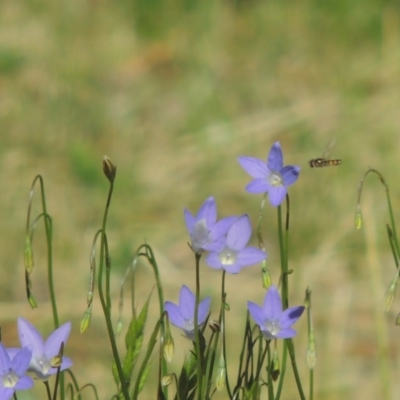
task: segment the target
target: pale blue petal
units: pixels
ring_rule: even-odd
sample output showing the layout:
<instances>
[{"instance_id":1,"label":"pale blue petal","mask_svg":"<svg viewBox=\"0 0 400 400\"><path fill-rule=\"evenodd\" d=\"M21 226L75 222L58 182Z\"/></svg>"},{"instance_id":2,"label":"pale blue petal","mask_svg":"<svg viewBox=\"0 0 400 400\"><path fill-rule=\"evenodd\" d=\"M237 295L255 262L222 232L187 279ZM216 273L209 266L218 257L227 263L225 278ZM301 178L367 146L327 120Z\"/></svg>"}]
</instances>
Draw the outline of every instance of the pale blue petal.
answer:
<instances>
[{"instance_id":1,"label":"pale blue petal","mask_svg":"<svg viewBox=\"0 0 400 400\"><path fill-rule=\"evenodd\" d=\"M206 263L211 267L215 269L220 269L222 268L222 264L218 253L212 252L208 254L206 258Z\"/></svg>"},{"instance_id":2,"label":"pale blue petal","mask_svg":"<svg viewBox=\"0 0 400 400\"><path fill-rule=\"evenodd\" d=\"M261 327L263 326L265 322L264 313L263 309L258 305L250 301L247 302L248 306L248 309L250 314L256 323L258 325Z\"/></svg>"},{"instance_id":3,"label":"pale blue petal","mask_svg":"<svg viewBox=\"0 0 400 400\"><path fill-rule=\"evenodd\" d=\"M284 329L288 328L294 324L300 317L303 314L304 310L304 306L299 306L295 307L292 307L287 309L281 314L280 319L280 325L282 329Z\"/></svg>"},{"instance_id":4,"label":"pale blue petal","mask_svg":"<svg viewBox=\"0 0 400 400\"><path fill-rule=\"evenodd\" d=\"M182 329L185 325L185 322L180 312L179 306L169 301L166 301L164 307L168 314L170 322L174 325Z\"/></svg>"},{"instance_id":5,"label":"pale blue petal","mask_svg":"<svg viewBox=\"0 0 400 400\"><path fill-rule=\"evenodd\" d=\"M0 341L0 372L1 376L6 371L8 371L11 366L11 360L9 354L8 354L6 349L2 343Z\"/></svg>"},{"instance_id":6,"label":"pale blue petal","mask_svg":"<svg viewBox=\"0 0 400 400\"><path fill-rule=\"evenodd\" d=\"M280 173L283 181L284 186L289 186L295 183L298 179L301 168L297 166L285 166L281 171Z\"/></svg>"},{"instance_id":7,"label":"pale blue petal","mask_svg":"<svg viewBox=\"0 0 400 400\"><path fill-rule=\"evenodd\" d=\"M186 320L193 320L194 318L195 296L191 290L185 285L183 285L180 292L179 306L181 315Z\"/></svg>"},{"instance_id":8,"label":"pale blue petal","mask_svg":"<svg viewBox=\"0 0 400 400\"><path fill-rule=\"evenodd\" d=\"M238 157L239 162L242 167L248 174L254 178L260 178L264 179L269 173L269 171L268 167L265 162L260 159L252 157L242 156Z\"/></svg>"},{"instance_id":9,"label":"pale blue petal","mask_svg":"<svg viewBox=\"0 0 400 400\"><path fill-rule=\"evenodd\" d=\"M211 229L210 232L210 236L213 241L217 241L218 240L226 234L238 217L234 216L230 216L232 217L227 217L222 219L215 224Z\"/></svg>"},{"instance_id":10,"label":"pale blue petal","mask_svg":"<svg viewBox=\"0 0 400 400\"><path fill-rule=\"evenodd\" d=\"M0 399L3 400L7 400L11 399L14 393L14 389L12 388L6 388L1 385L0 386Z\"/></svg>"},{"instance_id":11,"label":"pale blue petal","mask_svg":"<svg viewBox=\"0 0 400 400\"><path fill-rule=\"evenodd\" d=\"M284 200L286 196L287 190L285 186L281 186L277 187L271 187L269 191L268 197L269 197L270 204L275 207L279 206Z\"/></svg>"},{"instance_id":12,"label":"pale blue petal","mask_svg":"<svg viewBox=\"0 0 400 400\"><path fill-rule=\"evenodd\" d=\"M227 247L238 252L244 248L250 239L251 235L251 225L249 217L246 214L236 219L227 233L226 242Z\"/></svg>"},{"instance_id":13,"label":"pale blue petal","mask_svg":"<svg viewBox=\"0 0 400 400\"><path fill-rule=\"evenodd\" d=\"M214 199L211 195L211 197L207 198L205 202L202 205L196 217L196 221L198 221L202 219L205 219L207 223L208 228L209 228L214 224L215 224L217 217L217 213L216 204Z\"/></svg>"},{"instance_id":14,"label":"pale blue petal","mask_svg":"<svg viewBox=\"0 0 400 400\"><path fill-rule=\"evenodd\" d=\"M35 355L42 356L44 353L44 349L45 345L42 337L35 327L29 322L20 316L18 319L18 329L21 346L24 347L30 346L32 351L33 357L37 356Z\"/></svg>"},{"instance_id":15,"label":"pale blue petal","mask_svg":"<svg viewBox=\"0 0 400 400\"><path fill-rule=\"evenodd\" d=\"M71 329L71 323L67 322L58 328L50 335L46 341L45 346L44 353L47 359L49 360L54 357L58 355L60 350L61 344L63 342L65 348Z\"/></svg>"},{"instance_id":16,"label":"pale blue petal","mask_svg":"<svg viewBox=\"0 0 400 400\"><path fill-rule=\"evenodd\" d=\"M267 164L271 171L278 172L280 172L283 166L283 155L281 147L279 141L275 142L271 149L269 153L268 158Z\"/></svg>"},{"instance_id":17,"label":"pale blue petal","mask_svg":"<svg viewBox=\"0 0 400 400\"><path fill-rule=\"evenodd\" d=\"M204 323L210 311L211 299L211 297L209 296L205 298L199 303L198 312L198 325L200 325Z\"/></svg>"},{"instance_id":18,"label":"pale blue petal","mask_svg":"<svg viewBox=\"0 0 400 400\"><path fill-rule=\"evenodd\" d=\"M20 378L26 372L29 366L32 356L32 351L27 347L20 349L18 353L14 356L11 363L12 365L12 369Z\"/></svg>"},{"instance_id":19,"label":"pale blue petal","mask_svg":"<svg viewBox=\"0 0 400 400\"><path fill-rule=\"evenodd\" d=\"M269 191L271 187L267 182L265 179L255 179L249 183L245 188L246 191L250 193L259 194L265 193Z\"/></svg>"},{"instance_id":20,"label":"pale blue petal","mask_svg":"<svg viewBox=\"0 0 400 400\"><path fill-rule=\"evenodd\" d=\"M224 265L222 266L225 271L232 274L236 274L240 272L243 266L237 262L231 265Z\"/></svg>"},{"instance_id":21,"label":"pale blue petal","mask_svg":"<svg viewBox=\"0 0 400 400\"><path fill-rule=\"evenodd\" d=\"M287 328L287 329L282 330L278 333L276 335L277 338L281 338L283 339L287 338L291 338L295 336L296 335L296 331L295 330L291 328Z\"/></svg>"},{"instance_id":22,"label":"pale blue petal","mask_svg":"<svg viewBox=\"0 0 400 400\"><path fill-rule=\"evenodd\" d=\"M259 249L252 247L246 247L246 248L240 251L237 255L237 263L241 265L242 267L249 266L260 263L260 262L264 260L267 256L265 252Z\"/></svg>"},{"instance_id":23,"label":"pale blue petal","mask_svg":"<svg viewBox=\"0 0 400 400\"><path fill-rule=\"evenodd\" d=\"M264 314L267 320L279 320L282 310L282 304L280 296L278 290L273 284L268 290L265 296L263 304Z\"/></svg>"},{"instance_id":24,"label":"pale blue petal","mask_svg":"<svg viewBox=\"0 0 400 400\"><path fill-rule=\"evenodd\" d=\"M34 382L32 378L28 376L22 376L18 381L14 387L15 390L25 390L30 389L34 386ZM0 398L2 398L1 395Z\"/></svg>"},{"instance_id":25,"label":"pale blue petal","mask_svg":"<svg viewBox=\"0 0 400 400\"><path fill-rule=\"evenodd\" d=\"M190 212L190 211L185 208L184 211L184 216L186 227L190 235L192 233L194 226L195 222L195 218Z\"/></svg>"}]
</instances>

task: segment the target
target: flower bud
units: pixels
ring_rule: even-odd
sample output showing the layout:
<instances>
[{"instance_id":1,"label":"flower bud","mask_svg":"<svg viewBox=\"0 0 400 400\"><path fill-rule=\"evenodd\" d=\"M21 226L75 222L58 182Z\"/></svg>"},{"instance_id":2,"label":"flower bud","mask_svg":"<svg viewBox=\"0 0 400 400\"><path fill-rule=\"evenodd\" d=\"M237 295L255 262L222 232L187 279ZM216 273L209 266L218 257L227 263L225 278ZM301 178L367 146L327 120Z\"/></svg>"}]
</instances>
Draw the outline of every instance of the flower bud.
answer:
<instances>
[{"instance_id":1,"label":"flower bud","mask_svg":"<svg viewBox=\"0 0 400 400\"><path fill-rule=\"evenodd\" d=\"M103 171L105 175L110 182L111 184L114 180L116 175L116 167L107 156L104 156L103 159Z\"/></svg>"},{"instance_id":2,"label":"flower bud","mask_svg":"<svg viewBox=\"0 0 400 400\"><path fill-rule=\"evenodd\" d=\"M307 364L309 369L312 370L313 370L316 364L316 350L314 337L313 333L312 335L310 334L308 343L307 354Z\"/></svg>"},{"instance_id":3,"label":"flower bud","mask_svg":"<svg viewBox=\"0 0 400 400\"><path fill-rule=\"evenodd\" d=\"M172 336L169 335L169 336L166 341L163 348L163 352L165 360L169 363L171 362L174 356L174 342Z\"/></svg>"},{"instance_id":4,"label":"flower bud","mask_svg":"<svg viewBox=\"0 0 400 400\"><path fill-rule=\"evenodd\" d=\"M211 320L208 325L209 325L209 327L212 331L213 332L215 333L220 332L221 328L220 323L216 320Z\"/></svg>"},{"instance_id":5,"label":"flower bud","mask_svg":"<svg viewBox=\"0 0 400 400\"><path fill-rule=\"evenodd\" d=\"M33 252L29 235L27 235L26 238L24 254L24 258L25 268L29 275L30 274L33 272L34 263L33 258Z\"/></svg>"},{"instance_id":6,"label":"flower bud","mask_svg":"<svg viewBox=\"0 0 400 400\"><path fill-rule=\"evenodd\" d=\"M91 306L87 308L82 318L80 326L80 331L81 333L85 332L88 327L89 327L91 318L91 310L92 310Z\"/></svg>"},{"instance_id":7,"label":"flower bud","mask_svg":"<svg viewBox=\"0 0 400 400\"><path fill-rule=\"evenodd\" d=\"M168 386L172 383L173 379L173 374L168 374L164 376L163 377L161 381L161 385L164 387L166 387Z\"/></svg>"},{"instance_id":8,"label":"flower bud","mask_svg":"<svg viewBox=\"0 0 400 400\"><path fill-rule=\"evenodd\" d=\"M280 365L278 353L276 347L274 350L272 362L270 369L270 373L271 377L274 382L279 378L280 372Z\"/></svg>"},{"instance_id":9,"label":"flower bud","mask_svg":"<svg viewBox=\"0 0 400 400\"><path fill-rule=\"evenodd\" d=\"M263 263L262 273L262 277L263 287L264 289L268 289L271 285L271 277L269 273L269 270L263 265L267 263L266 262L265 260L261 263Z\"/></svg>"},{"instance_id":10,"label":"flower bud","mask_svg":"<svg viewBox=\"0 0 400 400\"><path fill-rule=\"evenodd\" d=\"M362 226L362 217L360 205L358 205L357 208L355 215L355 226L357 230L360 230Z\"/></svg>"},{"instance_id":11,"label":"flower bud","mask_svg":"<svg viewBox=\"0 0 400 400\"><path fill-rule=\"evenodd\" d=\"M216 379L215 384L216 382L216 387L217 391L221 391L224 389L225 385L225 374L226 376L225 361L223 356L222 353L219 362Z\"/></svg>"}]
</instances>

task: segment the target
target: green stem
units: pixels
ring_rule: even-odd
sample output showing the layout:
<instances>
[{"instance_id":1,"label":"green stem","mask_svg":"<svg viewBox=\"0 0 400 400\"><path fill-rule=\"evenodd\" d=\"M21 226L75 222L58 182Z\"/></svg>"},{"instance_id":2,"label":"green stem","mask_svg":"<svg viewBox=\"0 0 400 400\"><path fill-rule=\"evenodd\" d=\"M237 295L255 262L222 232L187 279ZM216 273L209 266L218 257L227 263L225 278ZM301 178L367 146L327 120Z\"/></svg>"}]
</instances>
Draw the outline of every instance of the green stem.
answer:
<instances>
[{"instance_id":1,"label":"green stem","mask_svg":"<svg viewBox=\"0 0 400 400\"><path fill-rule=\"evenodd\" d=\"M195 341L196 356L197 366L197 378L198 400L204 400L202 396L203 392L203 384L202 386L203 377L202 360L200 339L200 335L198 323L198 311L200 295L200 263L201 253L195 253L196 271L196 295L195 306L194 319Z\"/></svg>"},{"instance_id":2,"label":"green stem","mask_svg":"<svg viewBox=\"0 0 400 400\"><path fill-rule=\"evenodd\" d=\"M225 365L225 378L226 386L229 398L232 399L232 393L230 387L229 379L228 374L228 366L226 346L226 340L225 317L225 307L226 301L225 282L226 272L224 269L222 274L221 291L221 311L220 315L221 317L220 324L221 322L222 342L223 354Z\"/></svg>"},{"instance_id":3,"label":"green stem","mask_svg":"<svg viewBox=\"0 0 400 400\"><path fill-rule=\"evenodd\" d=\"M128 388L126 384L118 351L112 325L111 316L111 309L106 302L103 290L103 272L105 255L106 237L106 229L108 214L114 186L113 181L110 181L110 186L107 201L103 218L101 233L100 256L98 279L99 295L102 307L106 322L107 329L114 359L117 369L121 385L121 389L125 400L129 400L129 395Z\"/></svg>"}]
</instances>

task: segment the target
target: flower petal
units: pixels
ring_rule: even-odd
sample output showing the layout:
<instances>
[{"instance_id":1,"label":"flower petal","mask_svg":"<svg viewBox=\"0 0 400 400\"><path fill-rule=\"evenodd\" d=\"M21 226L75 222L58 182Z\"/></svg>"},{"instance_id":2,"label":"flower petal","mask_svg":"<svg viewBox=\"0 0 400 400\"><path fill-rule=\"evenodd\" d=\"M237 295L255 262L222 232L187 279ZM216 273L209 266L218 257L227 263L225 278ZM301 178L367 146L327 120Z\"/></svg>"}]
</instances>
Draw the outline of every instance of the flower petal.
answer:
<instances>
[{"instance_id":1,"label":"flower petal","mask_svg":"<svg viewBox=\"0 0 400 400\"><path fill-rule=\"evenodd\" d=\"M44 352L44 348L45 346L44 341L42 337L35 327L29 322L20 316L18 319L18 329L21 346L24 347L30 346L34 358L37 355L42 356Z\"/></svg>"},{"instance_id":2,"label":"flower petal","mask_svg":"<svg viewBox=\"0 0 400 400\"><path fill-rule=\"evenodd\" d=\"M248 306L248 309L250 314L256 323L258 325L261 327L264 325L265 321L264 313L263 308L256 304L250 301L247 302Z\"/></svg>"},{"instance_id":3,"label":"flower petal","mask_svg":"<svg viewBox=\"0 0 400 400\"><path fill-rule=\"evenodd\" d=\"M258 194L265 193L269 191L271 187L265 179L255 179L249 183L245 188L246 191L250 193Z\"/></svg>"},{"instance_id":4,"label":"flower petal","mask_svg":"<svg viewBox=\"0 0 400 400\"><path fill-rule=\"evenodd\" d=\"M278 333L276 335L277 338L283 338L283 339L287 338L291 338L295 336L297 332L293 329L292 328L288 328L283 330L282 330Z\"/></svg>"},{"instance_id":5,"label":"flower petal","mask_svg":"<svg viewBox=\"0 0 400 400\"><path fill-rule=\"evenodd\" d=\"M194 318L195 296L193 292L185 285L183 285L180 292L179 305L180 312L184 320L193 320Z\"/></svg>"},{"instance_id":6,"label":"flower petal","mask_svg":"<svg viewBox=\"0 0 400 400\"><path fill-rule=\"evenodd\" d=\"M241 265L241 267L251 266L252 265L257 264L265 259L266 259L267 255L265 252L259 249L252 247L246 247L246 248L240 251L237 255L237 263Z\"/></svg>"},{"instance_id":7,"label":"flower petal","mask_svg":"<svg viewBox=\"0 0 400 400\"><path fill-rule=\"evenodd\" d=\"M293 325L300 317L304 311L305 307L303 306L298 306L296 307L292 307L285 310L283 312L280 317L280 325L282 329L286 329Z\"/></svg>"},{"instance_id":8,"label":"flower petal","mask_svg":"<svg viewBox=\"0 0 400 400\"><path fill-rule=\"evenodd\" d=\"M202 205L196 217L196 221L203 219L207 220L207 225L209 228L214 224L215 224L217 217L217 211L215 199L211 196L202 204Z\"/></svg>"},{"instance_id":9,"label":"flower petal","mask_svg":"<svg viewBox=\"0 0 400 400\"><path fill-rule=\"evenodd\" d=\"M11 399L14 393L14 389L12 388L7 388L0 385L0 399L3 400L7 400Z\"/></svg>"},{"instance_id":10,"label":"flower petal","mask_svg":"<svg viewBox=\"0 0 400 400\"><path fill-rule=\"evenodd\" d=\"M192 232L194 227L195 221L195 217L191 214L189 210L185 208L184 211L184 216L186 227L190 235Z\"/></svg>"},{"instance_id":11,"label":"flower petal","mask_svg":"<svg viewBox=\"0 0 400 400\"><path fill-rule=\"evenodd\" d=\"M283 182L284 186L289 186L295 183L297 180L299 176L301 168L297 166L285 166L281 171L281 175Z\"/></svg>"},{"instance_id":12,"label":"flower petal","mask_svg":"<svg viewBox=\"0 0 400 400\"><path fill-rule=\"evenodd\" d=\"M183 329L185 325L185 322L180 312L179 306L169 301L166 301L164 307L167 312L171 323L179 328Z\"/></svg>"},{"instance_id":13,"label":"flower petal","mask_svg":"<svg viewBox=\"0 0 400 400\"><path fill-rule=\"evenodd\" d=\"M27 347L23 347L25 348L20 349L17 354L13 357L11 364L12 364L12 370L20 377L25 374L28 368L31 361L32 355L32 351Z\"/></svg>"},{"instance_id":14,"label":"flower petal","mask_svg":"<svg viewBox=\"0 0 400 400\"><path fill-rule=\"evenodd\" d=\"M213 242L204 247L207 250L212 250L217 251L221 247L220 245L221 241L224 245L225 239L224 237L229 230L237 219L236 215L235 216L227 217L222 219L215 224L210 231L210 237Z\"/></svg>"},{"instance_id":15,"label":"flower petal","mask_svg":"<svg viewBox=\"0 0 400 400\"><path fill-rule=\"evenodd\" d=\"M285 186L280 186L278 187L272 187L270 188L268 197L269 197L270 204L275 207L279 206L284 200L286 196L287 190Z\"/></svg>"},{"instance_id":16,"label":"flower petal","mask_svg":"<svg viewBox=\"0 0 400 400\"><path fill-rule=\"evenodd\" d=\"M243 267L242 265L237 262L233 263L235 264L225 265L223 265L222 268L227 272L232 274L236 274L240 272Z\"/></svg>"},{"instance_id":17,"label":"flower petal","mask_svg":"<svg viewBox=\"0 0 400 400\"><path fill-rule=\"evenodd\" d=\"M46 341L44 350L44 354L48 360L58 355L60 350L61 344L63 342L65 347L71 330L71 323L67 322L58 328L50 335Z\"/></svg>"},{"instance_id":18,"label":"flower petal","mask_svg":"<svg viewBox=\"0 0 400 400\"><path fill-rule=\"evenodd\" d=\"M251 235L251 225L249 217L245 214L235 220L231 227L227 233L226 242L227 247L233 250L238 251L242 250L246 245L250 239Z\"/></svg>"},{"instance_id":19,"label":"flower petal","mask_svg":"<svg viewBox=\"0 0 400 400\"><path fill-rule=\"evenodd\" d=\"M210 311L211 299L211 297L209 296L200 301L198 309L198 325L200 325L204 323Z\"/></svg>"},{"instance_id":20,"label":"flower petal","mask_svg":"<svg viewBox=\"0 0 400 400\"><path fill-rule=\"evenodd\" d=\"M18 381L14 387L15 390L26 390L31 388L34 386L34 382L32 378L28 376L21 376ZM1 395L0 398L2 398Z\"/></svg>"},{"instance_id":21,"label":"flower petal","mask_svg":"<svg viewBox=\"0 0 400 400\"><path fill-rule=\"evenodd\" d=\"M282 311L282 304L280 296L278 290L273 284L268 290L265 296L263 304L264 314L267 320L278 320Z\"/></svg>"},{"instance_id":22,"label":"flower petal","mask_svg":"<svg viewBox=\"0 0 400 400\"><path fill-rule=\"evenodd\" d=\"M275 172L280 172L283 166L283 155L282 150L280 145L280 141L274 143L269 152L267 164L270 169L271 170Z\"/></svg>"},{"instance_id":23,"label":"flower petal","mask_svg":"<svg viewBox=\"0 0 400 400\"><path fill-rule=\"evenodd\" d=\"M241 156L237 158L239 162L242 167L248 174L254 178L258 178L265 179L265 177L269 174L269 170L267 165L266 164L263 160L257 158L244 156Z\"/></svg>"},{"instance_id":24,"label":"flower petal","mask_svg":"<svg viewBox=\"0 0 400 400\"><path fill-rule=\"evenodd\" d=\"M2 343L0 341L0 375L2 375L7 371L8 371L11 366L11 360L9 355L6 349Z\"/></svg>"},{"instance_id":25,"label":"flower petal","mask_svg":"<svg viewBox=\"0 0 400 400\"><path fill-rule=\"evenodd\" d=\"M210 252L207 256L205 261L210 267L216 269L220 269L222 268L222 264L218 253L214 252Z\"/></svg>"}]
</instances>

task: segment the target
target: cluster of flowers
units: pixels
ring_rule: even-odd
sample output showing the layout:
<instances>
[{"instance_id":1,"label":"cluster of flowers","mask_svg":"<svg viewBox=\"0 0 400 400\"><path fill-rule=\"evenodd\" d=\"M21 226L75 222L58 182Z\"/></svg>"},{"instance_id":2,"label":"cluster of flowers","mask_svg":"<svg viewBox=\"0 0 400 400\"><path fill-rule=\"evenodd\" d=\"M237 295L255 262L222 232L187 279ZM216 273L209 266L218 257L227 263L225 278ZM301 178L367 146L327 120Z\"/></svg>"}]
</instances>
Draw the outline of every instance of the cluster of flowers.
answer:
<instances>
[{"instance_id":1,"label":"cluster of flowers","mask_svg":"<svg viewBox=\"0 0 400 400\"><path fill-rule=\"evenodd\" d=\"M203 204L197 214L193 216L186 208L184 212L186 226L190 235L192 250L197 254L208 253L205 262L214 269L222 269L231 274L237 274L244 267L256 264L266 259L267 255L264 251L247 245L251 237L252 232L250 220L247 215L236 217L227 217L217 222L217 210L215 201L213 197L209 197ZM270 204L275 207L280 205L285 199L287 192L287 187L297 181L301 167L283 165L283 156L280 143L276 142L272 147L267 158L267 162L253 157L239 157L238 160L243 169L254 178L247 186L246 190L251 193L268 193ZM252 302L248 301L248 310L266 339L283 338L293 337L296 333L291 327L305 310L303 306L289 308L283 311L282 302L277 288L272 285L266 293L262 307ZM169 301L165 302L165 308L168 313L171 323L181 329L189 339L194 340L195 327L194 323L195 305L195 295L187 286L183 285L180 292L179 304L175 304ZM209 313L211 298L207 297L198 304L198 326L203 325Z\"/></svg>"},{"instance_id":2,"label":"cluster of flowers","mask_svg":"<svg viewBox=\"0 0 400 400\"><path fill-rule=\"evenodd\" d=\"M71 330L71 323L67 322L54 331L45 342L35 327L21 316L18 320L18 331L21 348L6 348L0 341L0 400L7 400L11 398L16 390L26 390L32 388L34 384L33 379L26 372L32 372L40 380L47 381L50 376L70 367L73 363L70 359L64 356L60 356L60 351L67 341Z\"/></svg>"}]
</instances>

